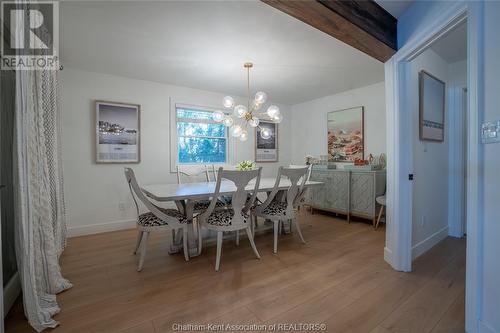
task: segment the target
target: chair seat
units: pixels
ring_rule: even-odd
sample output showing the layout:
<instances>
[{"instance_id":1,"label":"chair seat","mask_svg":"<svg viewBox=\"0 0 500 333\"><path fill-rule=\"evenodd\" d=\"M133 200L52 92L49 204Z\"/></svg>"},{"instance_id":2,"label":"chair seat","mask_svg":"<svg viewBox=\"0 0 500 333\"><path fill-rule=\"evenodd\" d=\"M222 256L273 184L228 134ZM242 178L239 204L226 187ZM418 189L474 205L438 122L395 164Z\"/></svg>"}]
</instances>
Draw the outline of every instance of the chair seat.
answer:
<instances>
[{"instance_id":1,"label":"chair seat","mask_svg":"<svg viewBox=\"0 0 500 333\"><path fill-rule=\"evenodd\" d=\"M147 212L139 215L138 222L139 226L147 227L164 226L169 224L162 220L157 217L151 212ZM158 207L161 211L167 215L179 220L179 223L187 223L187 219L182 213L177 210L173 209L167 209Z\"/></svg>"},{"instance_id":2,"label":"chair seat","mask_svg":"<svg viewBox=\"0 0 500 333\"><path fill-rule=\"evenodd\" d=\"M196 201L194 204L193 210L196 212L202 211L206 210L209 206L211 202L211 200L199 200L201 201ZM216 206L216 208L220 208L225 206L225 203L221 201L217 201Z\"/></svg>"},{"instance_id":3,"label":"chair seat","mask_svg":"<svg viewBox=\"0 0 500 333\"><path fill-rule=\"evenodd\" d=\"M275 200L273 200L262 212L262 214L272 216L277 216L286 215L287 204L288 203Z\"/></svg>"},{"instance_id":4,"label":"chair seat","mask_svg":"<svg viewBox=\"0 0 500 333\"><path fill-rule=\"evenodd\" d=\"M386 196L384 195L385 196L380 196L376 198L376 202L380 204L381 205L386 206Z\"/></svg>"},{"instance_id":5,"label":"chair seat","mask_svg":"<svg viewBox=\"0 0 500 333\"><path fill-rule=\"evenodd\" d=\"M232 219L234 215L234 210L232 209L226 209L228 210L223 210L215 211L211 214L205 222L208 224L216 226L230 226L232 223ZM245 223L248 223L247 218L248 220L249 216L247 213L244 213L243 216L245 220Z\"/></svg>"}]
</instances>

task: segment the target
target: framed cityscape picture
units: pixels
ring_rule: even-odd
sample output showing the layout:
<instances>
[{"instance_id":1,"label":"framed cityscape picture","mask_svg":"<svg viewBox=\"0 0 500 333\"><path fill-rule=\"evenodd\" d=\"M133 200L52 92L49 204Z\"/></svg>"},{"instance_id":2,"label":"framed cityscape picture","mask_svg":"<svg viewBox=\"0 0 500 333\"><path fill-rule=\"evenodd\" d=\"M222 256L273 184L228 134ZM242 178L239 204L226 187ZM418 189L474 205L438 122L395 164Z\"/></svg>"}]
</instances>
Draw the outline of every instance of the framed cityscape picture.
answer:
<instances>
[{"instance_id":1,"label":"framed cityscape picture","mask_svg":"<svg viewBox=\"0 0 500 333\"><path fill-rule=\"evenodd\" d=\"M364 159L364 107L361 106L337 111L328 112L327 117L327 136L328 160L335 162L353 162L357 159Z\"/></svg>"},{"instance_id":2,"label":"framed cityscape picture","mask_svg":"<svg viewBox=\"0 0 500 333\"><path fill-rule=\"evenodd\" d=\"M271 122L260 121L259 125L256 129L255 138L255 162L278 162L278 124ZM266 135L262 136L260 132L264 131Z\"/></svg>"},{"instance_id":3,"label":"framed cityscape picture","mask_svg":"<svg viewBox=\"0 0 500 333\"><path fill-rule=\"evenodd\" d=\"M95 101L96 123L96 163L140 163L140 105L123 103L100 101Z\"/></svg>"},{"instance_id":4,"label":"framed cityscape picture","mask_svg":"<svg viewBox=\"0 0 500 333\"><path fill-rule=\"evenodd\" d=\"M419 74L419 132L420 140L425 141L436 141L440 142L444 141L445 109L445 83L434 76L422 70Z\"/></svg>"}]
</instances>

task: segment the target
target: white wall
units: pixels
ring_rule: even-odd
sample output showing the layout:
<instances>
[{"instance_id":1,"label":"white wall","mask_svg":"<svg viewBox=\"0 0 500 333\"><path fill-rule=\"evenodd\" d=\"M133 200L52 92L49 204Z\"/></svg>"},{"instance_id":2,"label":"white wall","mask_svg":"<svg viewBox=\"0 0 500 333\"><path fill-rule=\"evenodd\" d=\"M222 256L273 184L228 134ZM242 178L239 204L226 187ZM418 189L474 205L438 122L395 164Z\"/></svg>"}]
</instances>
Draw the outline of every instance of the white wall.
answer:
<instances>
[{"instance_id":1,"label":"white wall","mask_svg":"<svg viewBox=\"0 0 500 333\"><path fill-rule=\"evenodd\" d=\"M482 280L482 309L481 320L484 327L489 327L490 331L486 328L484 332L500 332L500 318L499 314L500 304L500 262L499 258L500 248L500 174L499 170L500 160L500 143L483 145L484 168L483 172L484 182L484 191L481 196L483 205L482 209L483 215L483 235ZM485 33L484 39L484 121L500 120L500 19L500 2L488 1L484 3L485 9L484 29Z\"/></svg>"},{"instance_id":2,"label":"white wall","mask_svg":"<svg viewBox=\"0 0 500 333\"><path fill-rule=\"evenodd\" d=\"M293 135L290 139L293 148L291 154L292 162L298 164L304 163L305 156L309 155L316 156L327 154L327 113L331 111L341 110L358 106L364 106L364 124L365 158L371 153L375 156L386 152L385 145L385 94L384 82L380 82L372 85L317 99L292 106L292 121L291 126Z\"/></svg>"},{"instance_id":3,"label":"white wall","mask_svg":"<svg viewBox=\"0 0 500 333\"><path fill-rule=\"evenodd\" d=\"M500 318L498 310L500 305L500 261L497 256L500 251L500 212L499 208L500 186L500 175L498 166L500 165L500 144L479 145L478 149L482 164L470 166L479 169L480 177L478 185L479 215L469 222L468 229L473 223L478 234L467 239L468 251L468 260L467 271L466 312L468 316L467 332L500 333ZM477 111L481 120L491 121L500 119L500 80L500 33L500 21L498 17L500 13L500 2L492 1L477 2L473 1L464 2L434 1L416 1L398 20L398 43L400 48L435 22L438 15L449 10L462 7L464 3L479 15L479 24L484 38L483 43L478 50L479 63L478 74L479 81L478 102L481 107ZM468 71L473 70L475 66L469 65Z\"/></svg>"},{"instance_id":4,"label":"white wall","mask_svg":"<svg viewBox=\"0 0 500 333\"><path fill-rule=\"evenodd\" d=\"M141 104L141 163L131 165L136 172L139 181L144 184L176 182L176 176L170 172L170 141L169 124L170 100L180 103L210 107L220 108L223 94L109 75L78 70L66 67L61 73L63 144L63 159L68 227L71 235L113 230L134 226L135 211L123 174L123 164L95 164L95 149L94 100L103 100ZM290 161L290 111L288 106L279 105L285 119L279 126L279 163L264 163L263 176L274 176L279 165L288 165ZM254 158L254 135L251 131L248 141L244 143L237 141L235 161ZM126 210L119 210L119 204L125 204Z\"/></svg>"},{"instance_id":5,"label":"white wall","mask_svg":"<svg viewBox=\"0 0 500 333\"><path fill-rule=\"evenodd\" d=\"M448 217L449 235L455 237L463 237L465 232L466 208L466 185L465 183L467 142L466 135L466 93L463 88L467 88L467 60L449 64L448 69L448 115L449 113L448 124L451 129L449 135L449 168L448 172L449 186Z\"/></svg>"}]
</instances>

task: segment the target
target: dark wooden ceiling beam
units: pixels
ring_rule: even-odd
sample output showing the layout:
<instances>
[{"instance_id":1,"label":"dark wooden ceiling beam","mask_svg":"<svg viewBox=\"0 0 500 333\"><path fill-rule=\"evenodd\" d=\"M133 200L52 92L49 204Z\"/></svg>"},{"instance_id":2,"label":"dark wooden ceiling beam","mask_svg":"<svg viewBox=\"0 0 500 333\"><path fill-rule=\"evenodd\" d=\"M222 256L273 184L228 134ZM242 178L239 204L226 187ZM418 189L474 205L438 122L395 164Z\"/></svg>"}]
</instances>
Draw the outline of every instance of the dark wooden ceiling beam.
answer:
<instances>
[{"instance_id":1,"label":"dark wooden ceiling beam","mask_svg":"<svg viewBox=\"0 0 500 333\"><path fill-rule=\"evenodd\" d=\"M383 62L387 61L397 50L397 20L373 1L360 1L352 0L348 1L324 0L260 0L265 3L306 23Z\"/></svg>"}]
</instances>

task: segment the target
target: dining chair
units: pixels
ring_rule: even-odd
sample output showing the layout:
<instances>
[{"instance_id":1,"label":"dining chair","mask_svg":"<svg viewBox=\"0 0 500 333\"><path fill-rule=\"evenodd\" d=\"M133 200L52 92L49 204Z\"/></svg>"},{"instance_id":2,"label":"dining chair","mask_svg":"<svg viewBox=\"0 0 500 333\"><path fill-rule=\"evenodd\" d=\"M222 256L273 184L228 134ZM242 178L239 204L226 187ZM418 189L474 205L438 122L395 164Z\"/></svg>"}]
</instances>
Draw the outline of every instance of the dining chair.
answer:
<instances>
[{"instance_id":1,"label":"dining chair","mask_svg":"<svg viewBox=\"0 0 500 333\"><path fill-rule=\"evenodd\" d=\"M137 182L134 172L131 168L125 168L125 176L134 202L136 207L137 215L137 224L138 234L137 241L134 253L140 252L140 258L138 266L138 271L142 270L146 254L147 244L150 232L167 228L174 230L182 230L183 234L183 247L185 260L189 262L188 235L188 224L192 222L186 218L186 216L176 209L169 209L158 207L149 200L142 191ZM140 214L139 201L148 209L148 212Z\"/></svg>"},{"instance_id":2,"label":"dining chair","mask_svg":"<svg viewBox=\"0 0 500 333\"><path fill-rule=\"evenodd\" d=\"M294 224L302 243L306 243L301 232L300 225L297 220L295 211L300 203L301 196L304 190L308 171L308 167L298 168L288 168L280 167L278 173L275 184L272 191L268 196L265 202L254 207L251 212L255 218L260 217L273 222L274 226L274 241L273 252L277 254L278 237L280 224L289 221ZM280 191L279 187L282 177L287 178L291 184L286 191Z\"/></svg>"},{"instance_id":3,"label":"dining chair","mask_svg":"<svg viewBox=\"0 0 500 333\"><path fill-rule=\"evenodd\" d=\"M386 195L384 194L385 195L376 197L376 202L380 205L380 209L379 211L377 220L375 225L374 226L375 229L378 229L380 222L382 218L382 215L386 206Z\"/></svg>"},{"instance_id":4,"label":"dining chair","mask_svg":"<svg viewBox=\"0 0 500 333\"><path fill-rule=\"evenodd\" d=\"M262 167L255 170L245 171L225 170L220 166L218 173L215 191L210 204L206 211L197 216L199 228L203 227L217 232L217 246L215 270L219 272L222 247L223 233L236 231L245 230L251 246L257 258L261 259L255 245L251 228L250 210L255 200L260 183ZM223 179L231 182L236 186L236 190L232 195L232 206L225 209L216 210L217 198L219 197L221 185ZM254 178L255 182L251 191L250 199L248 199L248 192L246 188ZM198 230L198 242L199 252L201 252L202 244L201 230Z\"/></svg>"},{"instance_id":5,"label":"dining chair","mask_svg":"<svg viewBox=\"0 0 500 333\"><path fill-rule=\"evenodd\" d=\"M208 165L177 165L177 176L178 184L198 182L201 181L210 182L211 180L209 169ZM193 208L193 213L197 214L207 209L210 203L210 200L195 200ZM224 203L218 200L217 207L223 207Z\"/></svg>"},{"instance_id":6,"label":"dining chair","mask_svg":"<svg viewBox=\"0 0 500 333\"><path fill-rule=\"evenodd\" d=\"M295 165L291 164L290 166L289 164L289 168L298 169L304 168L308 168L308 170L306 178L306 182L308 182L310 180L312 169L312 165ZM299 195L297 208L299 211L301 207L305 204L306 200L305 196L308 190L305 186L302 191Z\"/></svg>"}]
</instances>

